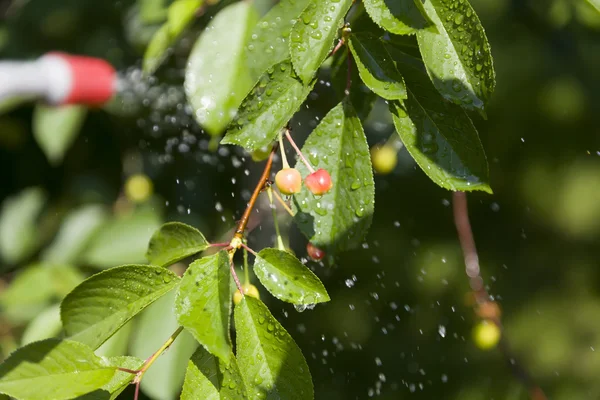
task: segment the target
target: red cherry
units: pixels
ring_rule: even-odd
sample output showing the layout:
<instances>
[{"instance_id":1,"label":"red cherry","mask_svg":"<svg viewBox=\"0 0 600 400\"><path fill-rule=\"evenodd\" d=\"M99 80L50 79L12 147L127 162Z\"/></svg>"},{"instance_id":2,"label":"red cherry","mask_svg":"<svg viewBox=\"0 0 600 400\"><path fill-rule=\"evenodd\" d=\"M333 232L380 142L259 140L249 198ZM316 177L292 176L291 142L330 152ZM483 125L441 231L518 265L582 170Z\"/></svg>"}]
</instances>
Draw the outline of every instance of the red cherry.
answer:
<instances>
[{"instance_id":1,"label":"red cherry","mask_svg":"<svg viewBox=\"0 0 600 400\"><path fill-rule=\"evenodd\" d=\"M316 261L322 260L325 255L325 251L315 246L311 243L309 242L307 245L307 253L310 258Z\"/></svg>"},{"instance_id":2,"label":"red cherry","mask_svg":"<svg viewBox=\"0 0 600 400\"><path fill-rule=\"evenodd\" d=\"M294 168L284 168L277 173L275 178L275 182L278 188L283 194L287 195L291 195L300 192L301 189L302 179L299 171Z\"/></svg>"},{"instance_id":3,"label":"red cherry","mask_svg":"<svg viewBox=\"0 0 600 400\"><path fill-rule=\"evenodd\" d=\"M320 169L309 175L305 178L305 183L308 189L315 195L322 195L328 192L332 188L333 184L330 175L325 169Z\"/></svg>"}]
</instances>

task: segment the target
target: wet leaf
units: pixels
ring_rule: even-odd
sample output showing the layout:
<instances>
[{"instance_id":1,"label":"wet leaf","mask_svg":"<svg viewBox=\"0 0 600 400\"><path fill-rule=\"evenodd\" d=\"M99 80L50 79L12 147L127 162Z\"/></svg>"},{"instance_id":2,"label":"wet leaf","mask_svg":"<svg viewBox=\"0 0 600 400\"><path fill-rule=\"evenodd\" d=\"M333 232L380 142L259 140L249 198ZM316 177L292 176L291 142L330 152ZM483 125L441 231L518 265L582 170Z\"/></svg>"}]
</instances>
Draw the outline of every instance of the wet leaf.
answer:
<instances>
[{"instance_id":1,"label":"wet leaf","mask_svg":"<svg viewBox=\"0 0 600 400\"><path fill-rule=\"evenodd\" d=\"M119 394L123 392L135 377L135 375L128 372L117 370L112 379L106 384L100 388L82 396L77 397L76 400L115 400ZM144 361L136 357L124 356L118 356L114 357L110 357L108 361L111 366L133 370L137 370L143 365Z\"/></svg>"},{"instance_id":2,"label":"wet leaf","mask_svg":"<svg viewBox=\"0 0 600 400\"><path fill-rule=\"evenodd\" d=\"M249 30L254 26L257 18L251 2L239 2L226 7L217 14L196 42L189 57L186 69L184 87L195 117L199 124L211 135L220 135L234 117L241 102L254 83L248 70L246 55L244 50Z\"/></svg>"},{"instance_id":3,"label":"wet leaf","mask_svg":"<svg viewBox=\"0 0 600 400\"><path fill-rule=\"evenodd\" d=\"M310 400L314 398L314 391L309 369L300 349L289 334L283 327L271 314L267 307L261 301L246 295L243 300L235 307L235 323L237 335L236 343L238 364L247 386L249 398L253 399L258 398L297 400Z\"/></svg>"},{"instance_id":4,"label":"wet leaf","mask_svg":"<svg viewBox=\"0 0 600 400\"><path fill-rule=\"evenodd\" d=\"M403 104L399 101L390 103L390 109L396 129L404 145L420 167L435 183L446 189L466 191L479 190L491 193L486 156L476 130L467 114L459 106L443 101L423 71L415 67L421 62L409 59L398 64L408 83L409 98Z\"/></svg>"},{"instance_id":5,"label":"wet leaf","mask_svg":"<svg viewBox=\"0 0 600 400\"><path fill-rule=\"evenodd\" d=\"M226 362L232 350L229 329L229 323L231 311L231 302L233 293L228 254L224 250L213 255L202 258L193 262L187 270L183 277L177 292L175 304L175 312L178 322L188 330L206 349Z\"/></svg>"},{"instance_id":6,"label":"wet leaf","mask_svg":"<svg viewBox=\"0 0 600 400\"><path fill-rule=\"evenodd\" d=\"M366 11L375 23L389 32L400 35L412 34L428 25L428 21L421 11L419 5L415 2L423 0L363 0Z\"/></svg>"},{"instance_id":7,"label":"wet leaf","mask_svg":"<svg viewBox=\"0 0 600 400\"><path fill-rule=\"evenodd\" d=\"M34 111L32 128L34 137L50 163L53 165L57 165L61 163L65 154L75 140L80 131L87 114L87 108L79 105L71 105L55 107L38 104Z\"/></svg>"},{"instance_id":8,"label":"wet leaf","mask_svg":"<svg viewBox=\"0 0 600 400\"><path fill-rule=\"evenodd\" d=\"M331 110L307 139L302 149L315 169L325 168L330 174L333 184L332 190L318 199L304 187L300 193L294 196L292 203L296 212L295 221L301 230L316 247L327 249L331 253L343 251L357 247L362 243L371 223L374 206L374 182L368 144L360 121L353 108L348 102L344 101ZM308 174L306 167L300 161L295 165L304 177Z\"/></svg>"},{"instance_id":9,"label":"wet leaf","mask_svg":"<svg viewBox=\"0 0 600 400\"><path fill-rule=\"evenodd\" d=\"M165 267L175 263L185 258L198 253L206 249L210 245L201 232L192 226L177 222L170 222L165 224L154 234L150 240L146 257L151 264Z\"/></svg>"},{"instance_id":10,"label":"wet leaf","mask_svg":"<svg viewBox=\"0 0 600 400\"><path fill-rule=\"evenodd\" d=\"M268 248L260 251L256 257L254 265L254 272L266 289L274 296L281 300L300 305L312 305L317 303L326 302L330 300L328 293L319 278L290 253L276 249Z\"/></svg>"},{"instance_id":11,"label":"wet leaf","mask_svg":"<svg viewBox=\"0 0 600 400\"><path fill-rule=\"evenodd\" d=\"M349 40L349 45L360 75L361 79L371 90L384 99L393 100L406 99L406 89L403 79L390 55L380 40L372 34L366 33L352 34Z\"/></svg>"},{"instance_id":12,"label":"wet leaf","mask_svg":"<svg viewBox=\"0 0 600 400\"><path fill-rule=\"evenodd\" d=\"M221 144L237 144L249 151L257 150L270 144L299 108L311 91L313 84L307 86L303 85L294 72L288 59L268 69L261 77L242 103L237 116L230 126Z\"/></svg>"},{"instance_id":13,"label":"wet leaf","mask_svg":"<svg viewBox=\"0 0 600 400\"><path fill-rule=\"evenodd\" d=\"M417 37L421 54L429 76L436 88L444 98L462 106L467 109L476 109L482 111L492 95L495 85L495 73L489 44L483 28L478 17L468 1L458 2L453 2L451 7L443 0L428 0L422 4L427 14L438 30L422 30L417 33Z\"/></svg>"},{"instance_id":14,"label":"wet leaf","mask_svg":"<svg viewBox=\"0 0 600 400\"><path fill-rule=\"evenodd\" d=\"M296 22L300 14L309 2L309 0L282 0L275 5L255 26L252 31L246 48L250 67L253 78L258 78L262 74L270 67L289 58L289 37L292 27Z\"/></svg>"},{"instance_id":15,"label":"wet leaf","mask_svg":"<svg viewBox=\"0 0 600 400\"><path fill-rule=\"evenodd\" d=\"M296 72L303 82L307 83L312 80L316 72L334 47L334 40L338 37L339 29L343 26L344 18L352 4L352 0L312 0L301 14L298 21L292 28L290 35L290 51L292 63Z\"/></svg>"},{"instance_id":16,"label":"wet leaf","mask_svg":"<svg viewBox=\"0 0 600 400\"><path fill-rule=\"evenodd\" d=\"M96 356L91 349L83 344L67 340L49 339L43 341L32 343L15 351L0 367L0 392L22 400L42 400L69 399L95 390L108 383L115 374L116 368L110 365L104 360Z\"/></svg>"},{"instance_id":17,"label":"wet leaf","mask_svg":"<svg viewBox=\"0 0 600 400\"><path fill-rule=\"evenodd\" d=\"M187 369L181 399L184 400L192 400L201 399L210 400L233 399L248 399L247 395L246 388L234 355L230 353L230 360L228 366L218 358L207 352L203 347L199 347L187 364Z\"/></svg>"},{"instance_id":18,"label":"wet leaf","mask_svg":"<svg viewBox=\"0 0 600 400\"><path fill-rule=\"evenodd\" d=\"M179 277L172 272L161 267L141 265L126 265L107 270L94 275L83 282L72 291L63 301L61 305L61 317L65 331L69 339L84 343L95 349L109 338L128 321L153 302L174 288L179 281Z\"/></svg>"}]
</instances>

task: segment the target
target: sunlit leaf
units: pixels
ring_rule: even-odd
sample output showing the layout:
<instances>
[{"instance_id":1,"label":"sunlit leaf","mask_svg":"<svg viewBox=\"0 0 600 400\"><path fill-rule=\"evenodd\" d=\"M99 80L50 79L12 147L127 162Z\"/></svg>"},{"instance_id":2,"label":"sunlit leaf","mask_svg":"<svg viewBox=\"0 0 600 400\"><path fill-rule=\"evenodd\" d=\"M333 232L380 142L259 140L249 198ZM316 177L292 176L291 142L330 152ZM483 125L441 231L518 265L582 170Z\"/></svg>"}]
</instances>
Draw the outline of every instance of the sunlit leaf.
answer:
<instances>
[{"instance_id":1,"label":"sunlit leaf","mask_svg":"<svg viewBox=\"0 0 600 400\"><path fill-rule=\"evenodd\" d=\"M185 82L185 89L195 117L198 122L209 134L216 135L221 134L236 114L237 109L254 82L249 73L245 51L245 45L249 30L254 26L257 18L251 2L239 2L226 7L217 14L206 29L197 40L190 55L186 69Z\"/></svg>"},{"instance_id":2,"label":"sunlit leaf","mask_svg":"<svg viewBox=\"0 0 600 400\"><path fill-rule=\"evenodd\" d=\"M429 23L422 13L419 6L416 2L421 0L363 0L366 11L375 23L389 32L400 35L415 33L418 30L425 28Z\"/></svg>"},{"instance_id":3,"label":"sunlit leaf","mask_svg":"<svg viewBox=\"0 0 600 400\"><path fill-rule=\"evenodd\" d=\"M132 331L135 326L136 319L132 319L126 323L99 347L95 350L95 354L100 356L107 357L120 356L118 355L127 354ZM164 296L159 299L160 301Z\"/></svg>"},{"instance_id":4,"label":"sunlit leaf","mask_svg":"<svg viewBox=\"0 0 600 400\"><path fill-rule=\"evenodd\" d=\"M54 304L47 308L36 316L27 326L21 337L21 346L37 341L56 337L62 329L62 326L60 316L60 308L58 304Z\"/></svg>"},{"instance_id":5,"label":"sunlit leaf","mask_svg":"<svg viewBox=\"0 0 600 400\"><path fill-rule=\"evenodd\" d=\"M103 343L128 321L150 304L174 288L179 281L179 277L170 271L161 267L140 265L125 265L100 272L84 281L69 294L63 301L61 307L61 316L66 334L73 340L84 343L95 349Z\"/></svg>"},{"instance_id":6,"label":"sunlit leaf","mask_svg":"<svg viewBox=\"0 0 600 400\"><path fill-rule=\"evenodd\" d=\"M213 255L202 258L193 262L187 270L183 277L177 292L175 304L175 311L179 323L187 329L206 349L226 362L231 352L231 343L229 329L229 323L231 311L232 287L232 279L230 271L228 254L224 250Z\"/></svg>"},{"instance_id":7,"label":"sunlit leaf","mask_svg":"<svg viewBox=\"0 0 600 400\"><path fill-rule=\"evenodd\" d=\"M289 58L289 37L292 27L296 22L300 14L309 2L309 0L282 0L277 3L255 26L252 31L246 48L253 78L257 78L270 67Z\"/></svg>"},{"instance_id":8,"label":"sunlit leaf","mask_svg":"<svg viewBox=\"0 0 600 400\"><path fill-rule=\"evenodd\" d=\"M391 100L406 99L406 89L403 79L390 55L380 40L376 37L367 33L352 34L349 40L349 46L351 50L361 78L366 85L378 95L386 99Z\"/></svg>"},{"instance_id":9,"label":"sunlit leaf","mask_svg":"<svg viewBox=\"0 0 600 400\"><path fill-rule=\"evenodd\" d=\"M65 154L77 137L85 119L87 112L87 108L77 105L72 105L56 107L52 107L38 104L34 110L32 127L34 136L38 144L45 154L51 164L56 165L62 161Z\"/></svg>"},{"instance_id":10,"label":"sunlit leaf","mask_svg":"<svg viewBox=\"0 0 600 400\"><path fill-rule=\"evenodd\" d=\"M138 0L140 17L145 23L159 23L164 21L167 17L167 13L168 9L166 5L166 0Z\"/></svg>"},{"instance_id":11,"label":"sunlit leaf","mask_svg":"<svg viewBox=\"0 0 600 400\"><path fill-rule=\"evenodd\" d=\"M115 374L116 368L94 354L92 350L83 344L66 340L48 339L43 341L32 343L15 351L0 367L0 393L4 393L22 400L44 400L69 399L95 390L108 383Z\"/></svg>"},{"instance_id":12,"label":"sunlit leaf","mask_svg":"<svg viewBox=\"0 0 600 400\"><path fill-rule=\"evenodd\" d=\"M157 400L173 400L178 398L185 375L187 362L198 347L198 343L187 331L183 330L167 351L163 353L145 374L141 384L141 390L151 398ZM144 359L152 355L174 332L179 326L173 311L175 296L175 290L165 295L142 312L135 328L131 343L131 354Z\"/></svg>"},{"instance_id":13,"label":"sunlit leaf","mask_svg":"<svg viewBox=\"0 0 600 400\"><path fill-rule=\"evenodd\" d=\"M51 262L60 263L74 263L92 236L103 223L107 217L108 213L104 207L99 205L88 205L70 212L65 218L52 244L42 252L42 258Z\"/></svg>"},{"instance_id":14,"label":"sunlit leaf","mask_svg":"<svg viewBox=\"0 0 600 400\"><path fill-rule=\"evenodd\" d=\"M182 400L192 400L201 399L210 400L233 399L248 399L245 385L235 357L231 354L228 366L218 358L207 352L201 345L188 362L184 384L181 397Z\"/></svg>"},{"instance_id":15,"label":"sunlit leaf","mask_svg":"<svg viewBox=\"0 0 600 400\"><path fill-rule=\"evenodd\" d=\"M426 13L436 26L437 30L422 30L417 33L419 47L429 76L434 85L443 97L467 109L477 109L482 111L493 93L495 85L495 75L489 43L478 17L468 1L458 2L453 2L451 7L443 0L426 0L423 4Z\"/></svg>"},{"instance_id":16,"label":"sunlit leaf","mask_svg":"<svg viewBox=\"0 0 600 400\"><path fill-rule=\"evenodd\" d=\"M371 223L374 206L374 182L368 144L360 121L351 105L346 100L331 110L307 139L302 150L315 169L325 169L330 173L333 184L332 190L317 199L305 186L299 194L294 196L292 203L296 211L295 220L301 230L316 247L329 249L329 252L337 252L355 248L362 243ZM307 168L299 162L295 165L304 177L308 174Z\"/></svg>"},{"instance_id":17,"label":"sunlit leaf","mask_svg":"<svg viewBox=\"0 0 600 400\"><path fill-rule=\"evenodd\" d=\"M339 31L343 24L345 16L353 2L352 0L312 0L300 15L299 20L292 28L290 35L290 47L291 61L298 76L306 83L310 82L318 69L334 47L334 40L338 37Z\"/></svg>"},{"instance_id":18,"label":"sunlit leaf","mask_svg":"<svg viewBox=\"0 0 600 400\"><path fill-rule=\"evenodd\" d=\"M293 255L285 251L271 248L267 248L260 251L256 257L254 265L254 271L256 275L271 294L281 300L300 305L310 305L331 300L325 288L317 276L305 266Z\"/></svg>"},{"instance_id":19,"label":"sunlit leaf","mask_svg":"<svg viewBox=\"0 0 600 400\"><path fill-rule=\"evenodd\" d=\"M119 394L123 392L135 377L135 375L127 372L117 370L112 379L100 388L82 396L77 397L76 400L115 400ZM108 363L113 366L132 370L136 370L143 365L144 361L136 357L124 356L109 357Z\"/></svg>"},{"instance_id":20,"label":"sunlit leaf","mask_svg":"<svg viewBox=\"0 0 600 400\"><path fill-rule=\"evenodd\" d=\"M247 386L249 398L253 399L257 398L297 400L309 400L314 398L314 391L309 369L300 349L289 334L283 327L271 314L267 307L261 301L248 296L243 299L235 308L235 323L237 335L236 343L238 364Z\"/></svg>"},{"instance_id":21,"label":"sunlit leaf","mask_svg":"<svg viewBox=\"0 0 600 400\"><path fill-rule=\"evenodd\" d=\"M25 190L4 200L0 213L0 254L5 262L13 264L17 263L32 254L39 245L39 230L36 221L46 201L46 195L42 189L34 187Z\"/></svg>"},{"instance_id":22,"label":"sunlit leaf","mask_svg":"<svg viewBox=\"0 0 600 400\"><path fill-rule=\"evenodd\" d=\"M195 228L185 224L177 222L170 222L165 224L154 234L150 240L146 257L151 264L162 266L168 266L187 257L198 253L206 249L209 245L202 233Z\"/></svg>"},{"instance_id":23,"label":"sunlit leaf","mask_svg":"<svg viewBox=\"0 0 600 400\"><path fill-rule=\"evenodd\" d=\"M463 109L442 99L424 73L413 65L419 65L416 59L411 65L410 60L398 64L407 80L409 96L403 105L400 101L389 103L396 129L404 145L420 167L435 183L446 189L466 191L479 190L491 193L486 156L475 128Z\"/></svg>"},{"instance_id":24,"label":"sunlit leaf","mask_svg":"<svg viewBox=\"0 0 600 400\"><path fill-rule=\"evenodd\" d=\"M263 75L243 101L238 114L221 142L223 144L237 144L250 151L257 150L270 144L299 108L312 89L312 84L308 86L303 85L294 72L288 59L268 69Z\"/></svg>"},{"instance_id":25,"label":"sunlit leaf","mask_svg":"<svg viewBox=\"0 0 600 400\"><path fill-rule=\"evenodd\" d=\"M600 0L587 0L587 2L591 5L599 12L600 12Z\"/></svg>"}]
</instances>

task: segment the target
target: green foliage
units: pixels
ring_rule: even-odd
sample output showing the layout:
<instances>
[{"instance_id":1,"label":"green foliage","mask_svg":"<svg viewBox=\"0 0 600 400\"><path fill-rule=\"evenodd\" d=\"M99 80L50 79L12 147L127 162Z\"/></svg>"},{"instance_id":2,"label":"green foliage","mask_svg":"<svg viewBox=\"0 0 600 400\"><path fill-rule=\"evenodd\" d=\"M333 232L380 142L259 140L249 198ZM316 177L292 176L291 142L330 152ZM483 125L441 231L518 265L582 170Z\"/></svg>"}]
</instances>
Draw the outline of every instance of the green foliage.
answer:
<instances>
[{"instance_id":1,"label":"green foliage","mask_svg":"<svg viewBox=\"0 0 600 400\"><path fill-rule=\"evenodd\" d=\"M60 309L59 305L55 304L47 308L32 319L23 333L21 341L21 345L26 345L33 342L50 338L55 337L61 332L62 326L60 316Z\"/></svg>"},{"instance_id":2,"label":"green foliage","mask_svg":"<svg viewBox=\"0 0 600 400\"><path fill-rule=\"evenodd\" d=\"M221 142L223 144L236 144L242 146L249 151L257 150L270 144L299 108L310 92L312 84L305 86L295 74L289 60L286 60L269 68L261 77L242 103L237 116Z\"/></svg>"},{"instance_id":3,"label":"green foliage","mask_svg":"<svg viewBox=\"0 0 600 400\"><path fill-rule=\"evenodd\" d=\"M231 5L220 11L197 40L192 50L187 64L184 87L195 117L199 124L211 135L220 135L233 118L242 100L254 83L249 73L244 50L249 30L254 27L256 20L256 15L250 2L240 2Z\"/></svg>"},{"instance_id":4,"label":"green foliage","mask_svg":"<svg viewBox=\"0 0 600 400\"><path fill-rule=\"evenodd\" d=\"M292 203L296 211L295 220L301 230L316 247L326 248L331 252L339 252L358 247L363 241L371 222L374 206L374 185L368 145L361 123L350 102L344 101L330 111L308 138L302 149L315 168L325 168L331 175L333 187L329 193L317 199L305 186L300 193L294 196ZM307 168L299 162L297 167L303 176L307 175Z\"/></svg>"},{"instance_id":5,"label":"green foliage","mask_svg":"<svg viewBox=\"0 0 600 400\"><path fill-rule=\"evenodd\" d=\"M161 267L138 265L125 265L100 272L80 284L64 299L61 305L61 316L66 334L73 340L84 343L95 349L114 334L119 328L150 304L175 287L180 279L175 274Z\"/></svg>"},{"instance_id":6,"label":"green foliage","mask_svg":"<svg viewBox=\"0 0 600 400\"><path fill-rule=\"evenodd\" d=\"M305 266L294 256L288 252L276 249L267 248L260 251L255 258L254 271L256 275L271 294L281 300L300 305L313 305L317 303L329 301L330 299L325 288L317 276Z\"/></svg>"},{"instance_id":7,"label":"green foliage","mask_svg":"<svg viewBox=\"0 0 600 400\"><path fill-rule=\"evenodd\" d=\"M203 347L199 347L188 362L184 384L181 396L181 400L187 400L204 399L209 400L232 399L248 399L245 384L233 353L229 357L229 364L225 363L220 359L207 352Z\"/></svg>"},{"instance_id":8,"label":"green foliage","mask_svg":"<svg viewBox=\"0 0 600 400\"><path fill-rule=\"evenodd\" d=\"M119 394L123 392L133 379L134 375L128 372L117 370L110 381L98 389L76 398L78 400L115 400ZM141 359L129 356L117 356L108 358L108 363L112 366L134 370L142 366L143 362Z\"/></svg>"},{"instance_id":9,"label":"green foliage","mask_svg":"<svg viewBox=\"0 0 600 400\"><path fill-rule=\"evenodd\" d=\"M115 374L116 368L112 366L106 361L96 356L90 348L80 343L66 340L49 339L44 341L32 343L17 350L0 366L0 392L24 400L34 399L39 400L67 399L87 393L100 388L109 382Z\"/></svg>"},{"instance_id":10,"label":"green foliage","mask_svg":"<svg viewBox=\"0 0 600 400\"><path fill-rule=\"evenodd\" d=\"M300 350L292 338L271 314L266 306L259 300L247 296L236 306L234 315L237 335L236 343L238 364L247 386L249 398L276 398L305 400L314 398L313 386L308 366Z\"/></svg>"},{"instance_id":11,"label":"green foliage","mask_svg":"<svg viewBox=\"0 0 600 400\"><path fill-rule=\"evenodd\" d=\"M165 224L157 231L151 237L146 255L148 261L152 264L165 267L170 265L187 257L198 253L208 248L209 244L201 232L193 227L182 223L175 222L171 222Z\"/></svg>"},{"instance_id":12,"label":"green foliage","mask_svg":"<svg viewBox=\"0 0 600 400\"><path fill-rule=\"evenodd\" d=\"M312 80L315 74L334 46L334 40L338 35L338 30L342 27L344 18L352 4L352 0L312 0L300 15L298 23L294 24L290 36L290 50L292 63L296 72L303 82L307 84Z\"/></svg>"},{"instance_id":13,"label":"green foliage","mask_svg":"<svg viewBox=\"0 0 600 400\"><path fill-rule=\"evenodd\" d=\"M85 119L87 112L87 108L80 106L73 106L51 107L39 104L35 108L33 119L33 130L34 136L38 144L45 154L51 164L56 165L61 162L65 154L77 137Z\"/></svg>"},{"instance_id":14,"label":"green foliage","mask_svg":"<svg viewBox=\"0 0 600 400\"><path fill-rule=\"evenodd\" d=\"M228 255L225 251L221 251L216 254L199 259L192 263L186 272L178 289L175 304L175 311L179 323L187 329L206 349L220 358L227 363L231 352L231 341L229 331L229 325L231 310L231 301L233 293L232 286L232 279L229 269L229 260Z\"/></svg>"},{"instance_id":15,"label":"green foliage","mask_svg":"<svg viewBox=\"0 0 600 400\"><path fill-rule=\"evenodd\" d=\"M363 0L365 8L369 15L376 24L387 31L391 33L402 35L409 34L413 34L420 30L422 30L428 26L428 21L421 12L420 0Z\"/></svg>"}]
</instances>

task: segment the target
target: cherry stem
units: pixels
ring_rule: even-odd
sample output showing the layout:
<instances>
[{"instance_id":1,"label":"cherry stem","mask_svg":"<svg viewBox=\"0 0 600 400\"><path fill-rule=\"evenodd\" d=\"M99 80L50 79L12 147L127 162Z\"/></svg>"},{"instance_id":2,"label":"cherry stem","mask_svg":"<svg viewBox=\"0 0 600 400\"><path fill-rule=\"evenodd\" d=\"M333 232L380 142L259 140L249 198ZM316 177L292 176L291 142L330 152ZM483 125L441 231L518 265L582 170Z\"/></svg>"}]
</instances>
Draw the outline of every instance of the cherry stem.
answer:
<instances>
[{"instance_id":1,"label":"cherry stem","mask_svg":"<svg viewBox=\"0 0 600 400\"><path fill-rule=\"evenodd\" d=\"M271 209L275 228L277 245L279 250L285 251L285 246L282 239L280 231L278 217L276 208L273 199L273 191L271 187L267 188L267 192L269 199Z\"/></svg>"},{"instance_id":2,"label":"cherry stem","mask_svg":"<svg viewBox=\"0 0 600 400\"><path fill-rule=\"evenodd\" d=\"M347 54L347 78L346 83L345 94L347 97L350 93L351 83L352 83L351 79L351 75L352 65L351 60L352 56L350 51L348 51Z\"/></svg>"},{"instance_id":3,"label":"cherry stem","mask_svg":"<svg viewBox=\"0 0 600 400\"><path fill-rule=\"evenodd\" d=\"M235 270L235 266L233 260L233 253L230 253L230 270L236 284L237 288L242 295L243 297L243 293L242 286Z\"/></svg>"},{"instance_id":4,"label":"cherry stem","mask_svg":"<svg viewBox=\"0 0 600 400\"><path fill-rule=\"evenodd\" d=\"M285 149L283 143L283 136L281 131L279 134L279 141L280 151L282 158L282 162L283 168L290 168L285 151Z\"/></svg>"},{"instance_id":5,"label":"cherry stem","mask_svg":"<svg viewBox=\"0 0 600 400\"><path fill-rule=\"evenodd\" d=\"M341 38L336 45L333 50L329 53L328 57L333 56L345 43L345 42L344 38Z\"/></svg>"},{"instance_id":6,"label":"cherry stem","mask_svg":"<svg viewBox=\"0 0 600 400\"><path fill-rule=\"evenodd\" d=\"M257 254L257 253L244 243L242 243L241 246L249 252L253 254L256 258Z\"/></svg>"},{"instance_id":7,"label":"cherry stem","mask_svg":"<svg viewBox=\"0 0 600 400\"><path fill-rule=\"evenodd\" d=\"M288 213L290 216L294 217L295 215L294 213L287 204L277 191L272 191L275 197L283 207Z\"/></svg>"},{"instance_id":8,"label":"cherry stem","mask_svg":"<svg viewBox=\"0 0 600 400\"><path fill-rule=\"evenodd\" d=\"M250 283L249 272L248 255L248 251L244 247L243 251L244 269L244 274L245 284L249 284Z\"/></svg>"},{"instance_id":9,"label":"cherry stem","mask_svg":"<svg viewBox=\"0 0 600 400\"><path fill-rule=\"evenodd\" d=\"M285 128L285 134L288 140L302 161L304 163L311 174L315 172L315 171L312 167L308 161L304 156L301 151L296 144L291 136L289 128Z\"/></svg>"},{"instance_id":10,"label":"cherry stem","mask_svg":"<svg viewBox=\"0 0 600 400\"><path fill-rule=\"evenodd\" d=\"M226 247L230 245L230 242L221 242L219 243L212 243L208 245L211 247Z\"/></svg>"},{"instance_id":11,"label":"cherry stem","mask_svg":"<svg viewBox=\"0 0 600 400\"><path fill-rule=\"evenodd\" d=\"M453 193L453 208L454 222L456 227L459 240L463 253L466 271L474 298L479 305L487 303L494 303L486 289L480 273L479 259L468 215L468 208L466 194L459 191ZM510 368L514 376L528 387L531 399L536 400L546 400L547 398L541 388L535 383L527 370L517 362L515 357L510 350L503 331L500 341L500 349ZM502 332L503 329L500 312L496 312L490 319Z\"/></svg>"}]
</instances>

